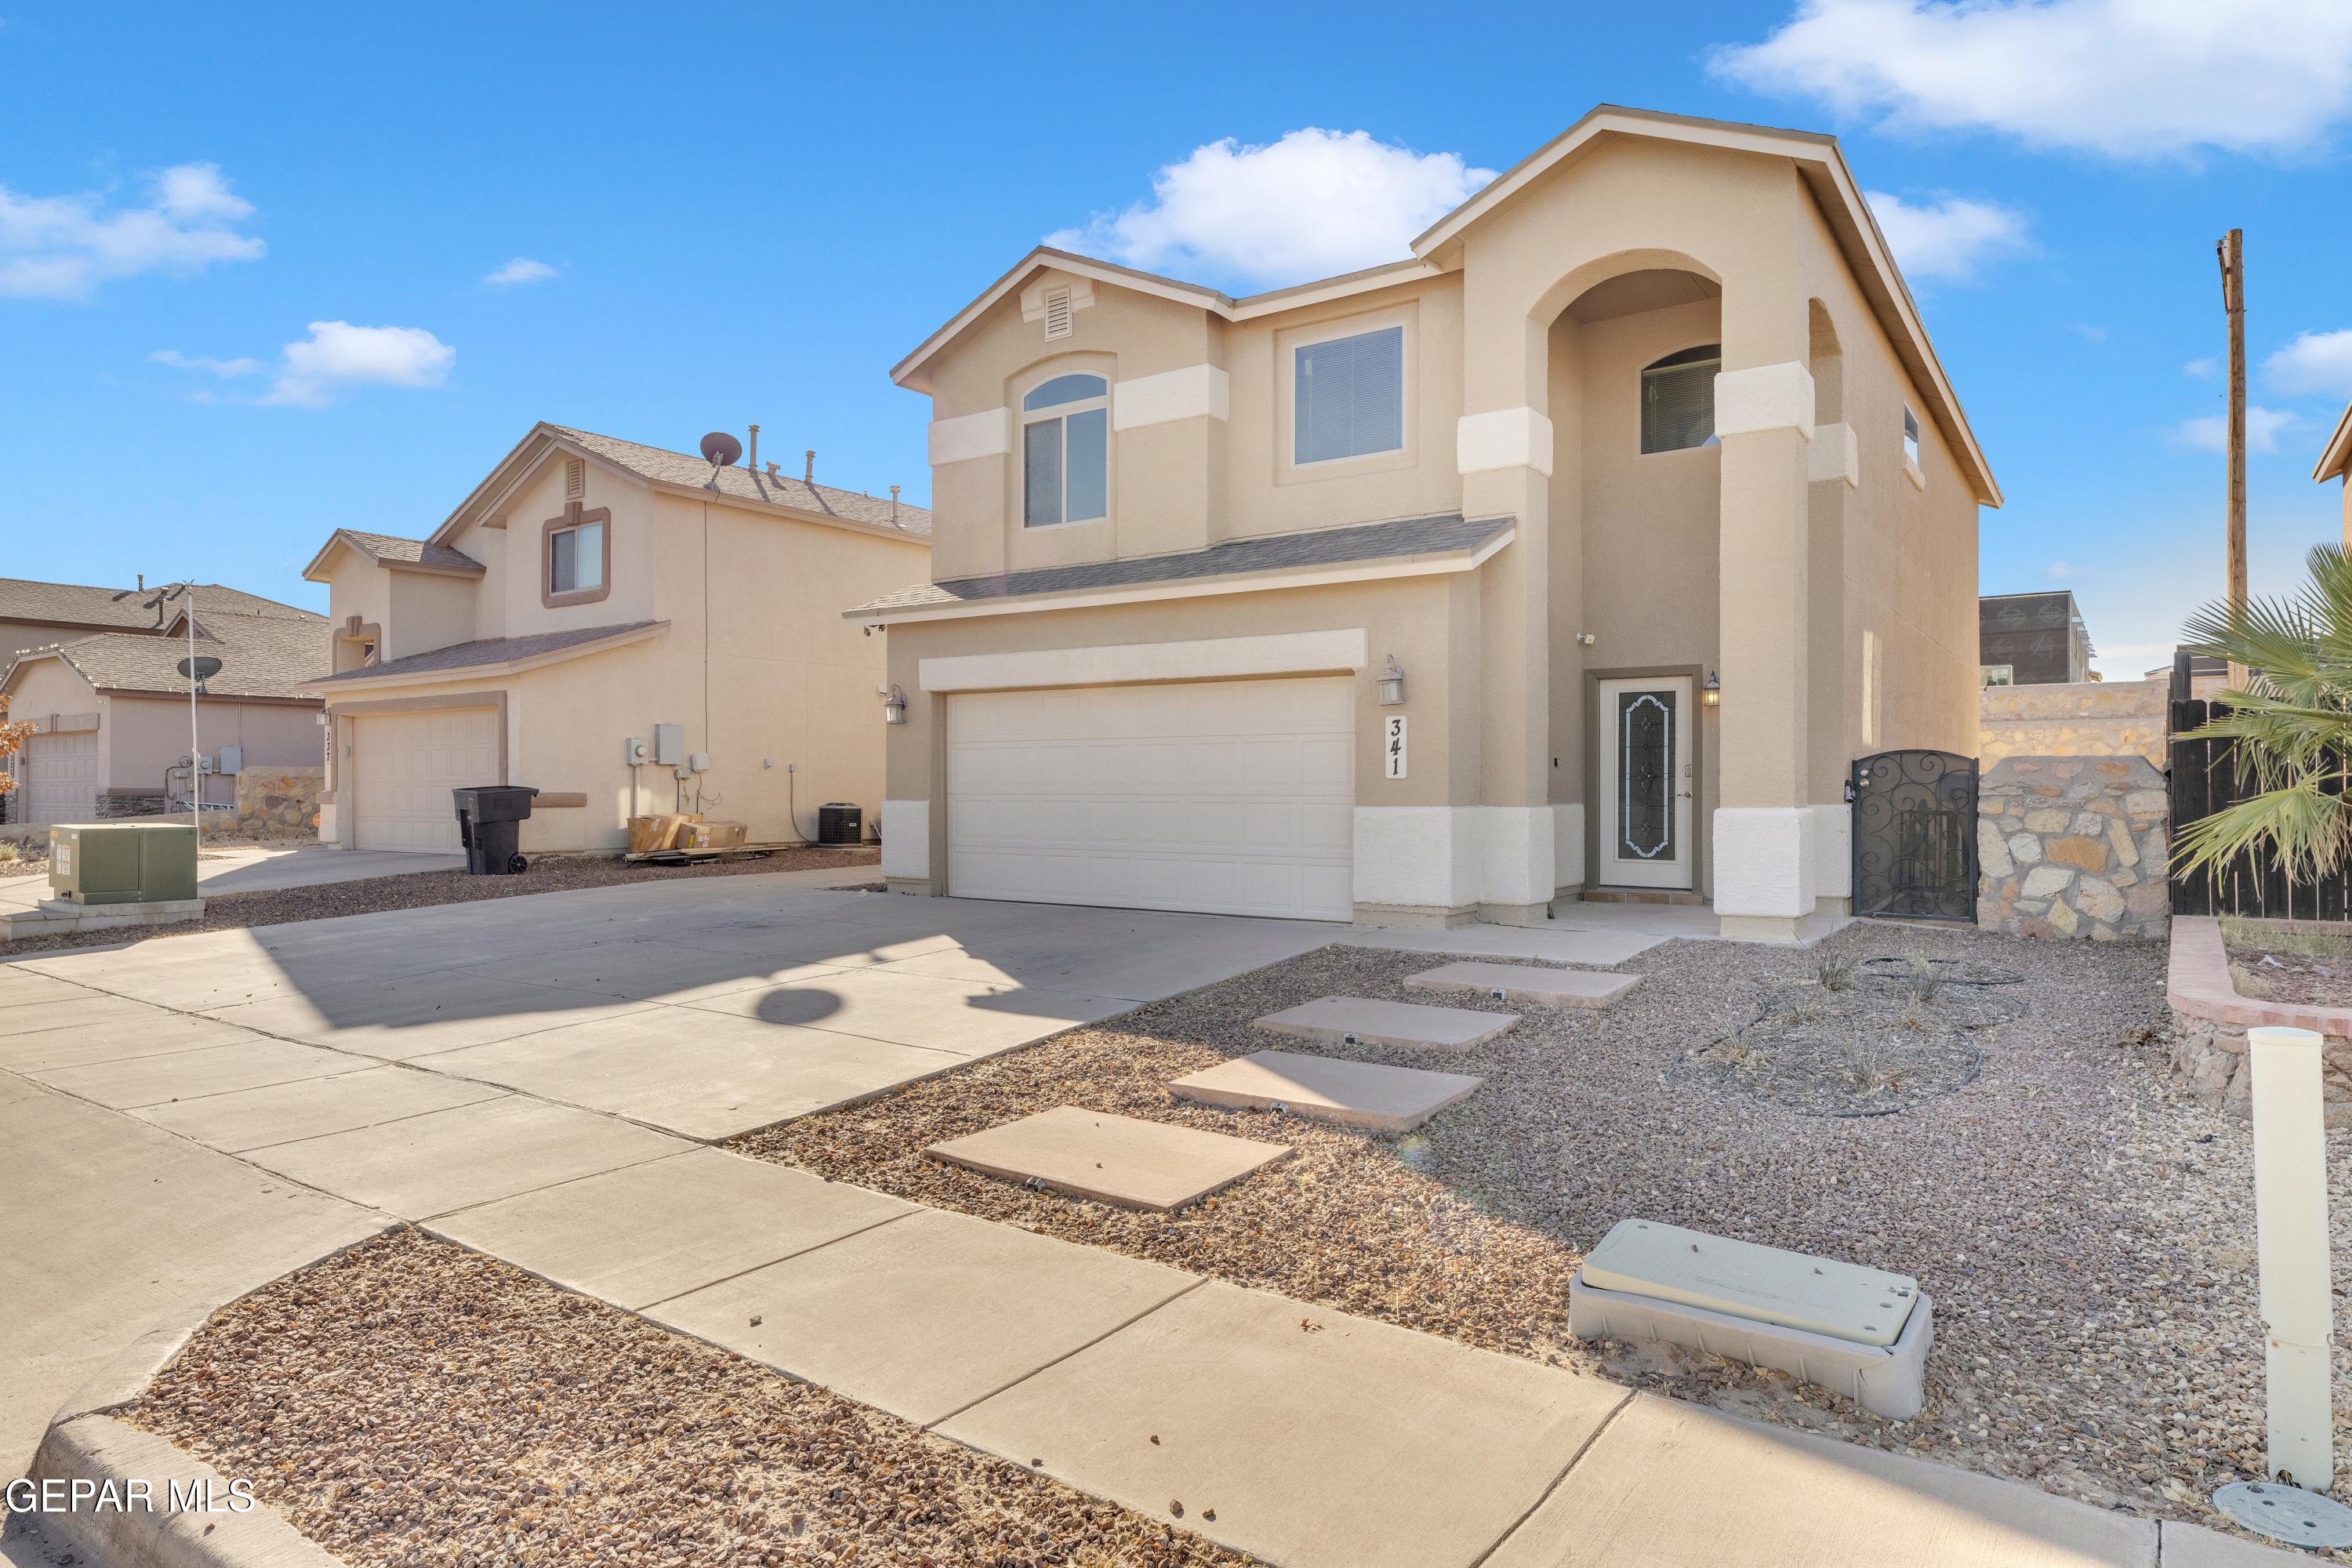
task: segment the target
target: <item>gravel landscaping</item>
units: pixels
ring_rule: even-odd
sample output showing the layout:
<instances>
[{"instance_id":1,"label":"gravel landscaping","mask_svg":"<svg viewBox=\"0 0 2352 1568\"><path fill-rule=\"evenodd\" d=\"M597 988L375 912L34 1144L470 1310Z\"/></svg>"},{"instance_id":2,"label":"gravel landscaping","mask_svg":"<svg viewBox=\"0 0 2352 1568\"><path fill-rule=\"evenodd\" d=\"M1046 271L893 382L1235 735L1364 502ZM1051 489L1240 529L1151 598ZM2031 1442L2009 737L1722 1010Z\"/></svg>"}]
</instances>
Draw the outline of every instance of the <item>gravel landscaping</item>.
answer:
<instances>
[{"instance_id":1,"label":"gravel landscaping","mask_svg":"<svg viewBox=\"0 0 2352 1568\"><path fill-rule=\"evenodd\" d=\"M2352 934L2282 923L2225 917L2220 922L2236 990L2249 998L2326 1006L2352 1006Z\"/></svg>"},{"instance_id":2,"label":"gravel landscaping","mask_svg":"<svg viewBox=\"0 0 2352 1568\"><path fill-rule=\"evenodd\" d=\"M558 1287L496 1260L404 1228L281 1279L215 1316L124 1417L173 1441L231 1478L252 1478L261 1500L353 1568L506 1564L888 1564L898 1568L1241 1568L1249 1559Z\"/></svg>"},{"instance_id":3,"label":"gravel landscaping","mask_svg":"<svg viewBox=\"0 0 2352 1568\"><path fill-rule=\"evenodd\" d=\"M1524 1015L1518 1029L1465 1052L1436 1054L1278 1041L1248 1027L1252 1017L1330 994L1430 1002L1401 986L1433 956L1334 947L1060 1036L863 1105L747 1135L737 1148L844 1180L1779 1422L2019 1479L2098 1504L2212 1523L2203 1499L2220 1482L2260 1475L2263 1346L2252 1276L2251 1147L2246 1124L2167 1095L2158 1069L2166 1023L2161 943L2029 941L1968 931L1853 925L1815 951L1672 942L1621 966L1649 977L1612 1010L1589 1014L1460 996L1455 1005ZM1631 1214L1916 1274L1937 1304L1925 1414L1889 1424L1812 1386L1676 1348L1578 1342L1568 1332L1567 1282L1586 1247ZM1062 1103L1289 1143L1296 1156L1175 1215L1143 1214L1030 1189L926 1159L922 1148ZM1267 1046L1484 1075L1486 1087L1412 1134L1388 1137L1171 1100L1167 1080ZM1896 1035L1938 1043L1885 1081L1851 1073L1848 1045L1878 1039L1882 1064L1909 1049ZM2339 1247L2352 1244L2352 1183L2334 1195ZM1719 1046L1745 1031L1760 1067L1725 1062ZM2336 1365L2352 1373L2352 1313Z\"/></svg>"},{"instance_id":4,"label":"gravel landscaping","mask_svg":"<svg viewBox=\"0 0 2352 1568\"><path fill-rule=\"evenodd\" d=\"M708 878L879 865L879 849L835 850L813 848L778 850L762 856L673 865L626 862L616 857L553 856L532 858L525 873L512 876L472 876L461 870L421 872L288 889L208 896L203 919L163 926L106 929L0 942L0 960L62 948L111 945L204 931L247 928L406 908L433 906L683 878Z\"/></svg>"}]
</instances>

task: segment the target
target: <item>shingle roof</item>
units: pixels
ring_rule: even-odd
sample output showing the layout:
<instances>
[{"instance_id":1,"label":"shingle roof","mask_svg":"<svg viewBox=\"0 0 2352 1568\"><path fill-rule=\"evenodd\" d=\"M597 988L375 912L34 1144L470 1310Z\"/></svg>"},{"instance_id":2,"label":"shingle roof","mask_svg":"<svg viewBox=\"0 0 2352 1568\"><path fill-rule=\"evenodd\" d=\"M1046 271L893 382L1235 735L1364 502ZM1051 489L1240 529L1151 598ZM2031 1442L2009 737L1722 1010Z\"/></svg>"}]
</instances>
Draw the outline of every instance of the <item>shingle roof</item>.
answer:
<instances>
[{"instance_id":1,"label":"shingle roof","mask_svg":"<svg viewBox=\"0 0 2352 1568\"><path fill-rule=\"evenodd\" d=\"M486 571L484 564L453 547L424 541L342 528L338 534L380 563L417 564L438 569L480 574Z\"/></svg>"},{"instance_id":2,"label":"shingle roof","mask_svg":"<svg viewBox=\"0 0 2352 1568\"><path fill-rule=\"evenodd\" d=\"M303 684L310 688L398 675L461 671L471 668L502 665L646 629L663 624L656 621L641 621L516 637L472 640L321 678L315 671Z\"/></svg>"},{"instance_id":3,"label":"shingle roof","mask_svg":"<svg viewBox=\"0 0 2352 1568\"><path fill-rule=\"evenodd\" d=\"M1363 563L1475 550L1513 525L1509 517L1466 520L1459 513L1222 542L1199 551L1045 568L915 585L863 604L851 613L876 612L1226 576L1288 568Z\"/></svg>"},{"instance_id":4,"label":"shingle roof","mask_svg":"<svg viewBox=\"0 0 2352 1568\"><path fill-rule=\"evenodd\" d=\"M318 670L331 663L332 633L324 618L229 614L205 609L199 618L197 653L221 658L222 669L205 682L211 697L295 697ZM100 690L185 694L187 679L176 668L189 651L185 639L135 633L102 633L60 644L53 651Z\"/></svg>"},{"instance_id":5,"label":"shingle roof","mask_svg":"<svg viewBox=\"0 0 2352 1568\"><path fill-rule=\"evenodd\" d=\"M931 513L926 509L806 481L783 473L774 476L735 465L719 468L717 479L720 494L826 514L928 538L931 531ZM573 428L550 425L549 430L623 468L656 481L700 488L712 481L712 465L698 456L672 451Z\"/></svg>"},{"instance_id":6,"label":"shingle roof","mask_svg":"<svg viewBox=\"0 0 2352 1568\"><path fill-rule=\"evenodd\" d=\"M132 590L0 578L0 619L120 627L129 630L158 628L157 611L145 605L146 595ZM217 584L197 584L196 592L200 620L212 612L278 618L317 619L316 613ZM165 606L166 616L176 614L179 604Z\"/></svg>"}]
</instances>

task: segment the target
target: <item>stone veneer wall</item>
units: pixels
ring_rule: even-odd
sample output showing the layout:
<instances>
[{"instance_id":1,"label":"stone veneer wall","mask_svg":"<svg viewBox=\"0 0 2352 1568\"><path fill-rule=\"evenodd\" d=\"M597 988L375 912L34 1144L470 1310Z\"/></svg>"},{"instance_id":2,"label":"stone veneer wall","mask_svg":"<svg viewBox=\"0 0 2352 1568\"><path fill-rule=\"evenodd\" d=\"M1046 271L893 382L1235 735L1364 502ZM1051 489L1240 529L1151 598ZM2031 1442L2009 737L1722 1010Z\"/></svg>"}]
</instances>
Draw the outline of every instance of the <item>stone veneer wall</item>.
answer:
<instances>
[{"instance_id":1,"label":"stone veneer wall","mask_svg":"<svg viewBox=\"0 0 2352 1568\"><path fill-rule=\"evenodd\" d=\"M247 767L236 776L235 827L237 832L257 837L313 837L324 777L323 766Z\"/></svg>"},{"instance_id":2,"label":"stone veneer wall","mask_svg":"<svg viewBox=\"0 0 2352 1568\"><path fill-rule=\"evenodd\" d=\"M1980 776L1979 785L1979 928L2029 936L2105 940L2162 937L2168 927L2168 795L2165 778L2140 757L2032 756L2003 758Z\"/></svg>"},{"instance_id":3,"label":"stone veneer wall","mask_svg":"<svg viewBox=\"0 0 2352 1568\"><path fill-rule=\"evenodd\" d=\"M2237 1115L2249 1115L2252 1082L2248 1029L2266 1026L2308 1029L2322 1035L2322 1079L2325 1122L2331 1127L2352 1125L2352 1009L2256 1000L2236 993L2219 922L2210 917L2184 916L2174 922L2168 968L2168 998L2173 1018L2166 1065L2186 1094Z\"/></svg>"},{"instance_id":4,"label":"stone veneer wall","mask_svg":"<svg viewBox=\"0 0 2352 1568\"><path fill-rule=\"evenodd\" d=\"M2167 762L2169 714L2169 682L2167 678L2135 681L2059 683L1984 688L1980 690L1979 757L1985 765L2012 756L2142 756L2160 769Z\"/></svg>"}]
</instances>

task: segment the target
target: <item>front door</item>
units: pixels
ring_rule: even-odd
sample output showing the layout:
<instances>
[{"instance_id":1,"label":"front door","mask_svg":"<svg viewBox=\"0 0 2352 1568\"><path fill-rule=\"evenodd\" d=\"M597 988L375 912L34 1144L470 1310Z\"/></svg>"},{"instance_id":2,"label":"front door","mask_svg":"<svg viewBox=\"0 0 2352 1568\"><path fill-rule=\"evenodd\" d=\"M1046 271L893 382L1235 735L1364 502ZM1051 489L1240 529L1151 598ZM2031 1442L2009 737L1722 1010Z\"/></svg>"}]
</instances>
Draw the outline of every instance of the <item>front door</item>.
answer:
<instances>
[{"instance_id":1,"label":"front door","mask_svg":"<svg viewBox=\"0 0 2352 1568\"><path fill-rule=\"evenodd\" d=\"M1598 684L1599 885L1687 890L1693 886L1691 837L1696 775L1691 737L1692 681L1687 676L1601 680Z\"/></svg>"}]
</instances>

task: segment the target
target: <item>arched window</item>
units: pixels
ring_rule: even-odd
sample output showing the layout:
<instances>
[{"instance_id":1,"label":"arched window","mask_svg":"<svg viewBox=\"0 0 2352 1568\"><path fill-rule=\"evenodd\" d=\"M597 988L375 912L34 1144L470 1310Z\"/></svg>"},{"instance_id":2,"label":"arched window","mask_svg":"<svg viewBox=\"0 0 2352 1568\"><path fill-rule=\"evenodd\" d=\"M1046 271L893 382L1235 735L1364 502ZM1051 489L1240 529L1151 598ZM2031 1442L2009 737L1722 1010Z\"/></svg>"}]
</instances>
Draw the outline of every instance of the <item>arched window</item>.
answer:
<instances>
[{"instance_id":1,"label":"arched window","mask_svg":"<svg viewBox=\"0 0 2352 1568\"><path fill-rule=\"evenodd\" d=\"M1024 524L1030 527L1099 519L1108 515L1108 384L1102 376L1070 373L1051 378L1026 395L1023 401Z\"/></svg>"},{"instance_id":2,"label":"arched window","mask_svg":"<svg viewBox=\"0 0 2352 1568\"><path fill-rule=\"evenodd\" d=\"M1644 455L1716 445L1715 380L1721 368L1721 345L1708 344L1686 349L1661 359L1645 368L1641 374L1641 452Z\"/></svg>"}]
</instances>

